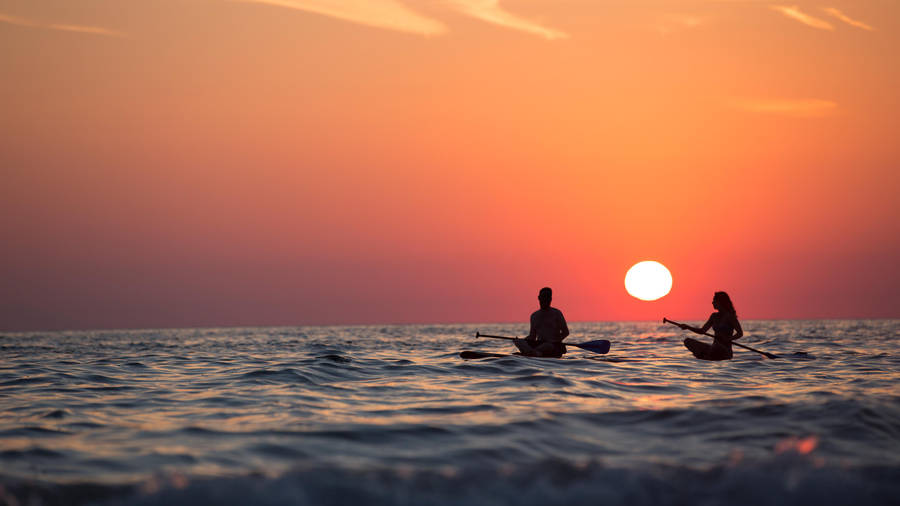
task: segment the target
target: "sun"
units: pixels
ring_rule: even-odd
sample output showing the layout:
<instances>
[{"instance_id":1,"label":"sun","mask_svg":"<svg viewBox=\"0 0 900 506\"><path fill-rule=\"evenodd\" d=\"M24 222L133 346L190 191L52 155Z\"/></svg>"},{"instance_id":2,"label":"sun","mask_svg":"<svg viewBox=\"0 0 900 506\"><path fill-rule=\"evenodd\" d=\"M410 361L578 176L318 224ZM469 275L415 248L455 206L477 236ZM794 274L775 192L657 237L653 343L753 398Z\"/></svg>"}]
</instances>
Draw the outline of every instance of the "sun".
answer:
<instances>
[{"instance_id":1,"label":"sun","mask_svg":"<svg viewBox=\"0 0 900 506\"><path fill-rule=\"evenodd\" d=\"M673 280L670 272L665 266L658 262L654 261L641 261L633 266L627 271L624 282L627 292L634 297L646 301L656 300L668 294L671 289Z\"/></svg>"}]
</instances>

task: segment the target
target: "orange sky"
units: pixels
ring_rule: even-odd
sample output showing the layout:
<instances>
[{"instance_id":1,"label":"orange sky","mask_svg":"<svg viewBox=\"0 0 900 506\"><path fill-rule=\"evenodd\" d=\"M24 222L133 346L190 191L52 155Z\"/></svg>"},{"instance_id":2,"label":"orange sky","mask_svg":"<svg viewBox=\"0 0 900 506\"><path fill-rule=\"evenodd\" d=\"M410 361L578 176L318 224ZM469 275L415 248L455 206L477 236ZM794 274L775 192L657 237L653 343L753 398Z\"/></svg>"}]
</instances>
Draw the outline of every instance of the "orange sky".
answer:
<instances>
[{"instance_id":1,"label":"orange sky","mask_svg":"<svg viewBox=\"0 0 900 506\"><path fill-rule=\"evenodd\" d=\"M570 320L701 319L708 315L713 290L729 291L742 318L900 317L900 174L900 64L900 3L886 0L821 2L564 0L0 0L0 163L4 180L0 190L0 330L35 329L357 323L526 321L541 286L555 287L555 303ZM623 278L629 266L647 258L665 263L675 277L672 293L658 302L641 302L624 293Z\"/></svg>"}]
</instances>

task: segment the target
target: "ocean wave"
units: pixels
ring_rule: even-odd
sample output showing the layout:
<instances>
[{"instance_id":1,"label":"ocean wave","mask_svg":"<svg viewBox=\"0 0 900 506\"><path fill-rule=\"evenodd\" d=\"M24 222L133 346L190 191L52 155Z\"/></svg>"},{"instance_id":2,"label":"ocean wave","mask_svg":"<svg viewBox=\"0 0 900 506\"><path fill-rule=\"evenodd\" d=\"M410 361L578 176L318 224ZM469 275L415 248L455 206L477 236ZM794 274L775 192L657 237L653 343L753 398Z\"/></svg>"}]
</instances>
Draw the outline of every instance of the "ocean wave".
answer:
<instances>
[{"instance_id":1,"label":"ocean wave","mask_svg":"<svg viewBox=\"0 0 900 506\"><path fill-rule=\"evenodd\" d=\"M390 466L361 469L342 467L300 467L277 476L251 475L219 477L190 476L180 473L159 474L141 482L127 485L108 485L89 483L56 485L37 481L0 478L0 499L20 504L67 505L91 504L141 506L203 504L232 505L272 505L287 504L325 506L353 504L402 506L409 505L499 505L522 506L622 504L660 506L694 504L739 506L782 505L842 505L846 504L893 505L900 492L900 469L880 466L850 468L822 463L799 455L785 455L763 462L738 462L706 469L677 466L648 466L641 469L605 466L600 460L574 464L552 459L532 465L518 465L513 461L495 466L453 467L422 471L412 466Z\"/></svg>"},{"instance_id":2,"label":"ocean wave","mask_svg":"<svg viewBox=\"0 0 900 506\"><path fill-rule=\"evenodd\" d=\"M306 384L316 384L313 380L303 374L291 369L272 370L266 369L260 369L237 375L234 379L235 381L244 382L269 384L273 383Z\"/></svg>"}]
</instances>

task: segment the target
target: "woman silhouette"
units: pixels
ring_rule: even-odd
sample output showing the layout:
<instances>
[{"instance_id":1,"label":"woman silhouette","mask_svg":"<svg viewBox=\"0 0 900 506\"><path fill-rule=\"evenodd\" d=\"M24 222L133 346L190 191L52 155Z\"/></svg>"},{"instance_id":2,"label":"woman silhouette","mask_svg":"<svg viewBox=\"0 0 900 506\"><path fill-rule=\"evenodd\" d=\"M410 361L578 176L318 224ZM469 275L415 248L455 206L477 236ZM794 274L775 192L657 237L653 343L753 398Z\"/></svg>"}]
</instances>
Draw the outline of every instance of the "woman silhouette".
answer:
<instances>
[{"instance_id":1,"label":"woman silhouette","mask_svg":"<svg viewBox=\"0 0 900 506\"><path fill-rule=\"evenodd\" d=\"M684 344L697 358L707 360L727 360L732 358L733 354L731 342L743 336L743 331L737 317L736 311L730 298L725 291L715 292L712 303L717 312L712 313L704 325L699 328L684 324L677 324L680 328L704 335L711 327L714 332L714 340L711 345L692 338L685 338Z\"/></svg>"}]
</instances>

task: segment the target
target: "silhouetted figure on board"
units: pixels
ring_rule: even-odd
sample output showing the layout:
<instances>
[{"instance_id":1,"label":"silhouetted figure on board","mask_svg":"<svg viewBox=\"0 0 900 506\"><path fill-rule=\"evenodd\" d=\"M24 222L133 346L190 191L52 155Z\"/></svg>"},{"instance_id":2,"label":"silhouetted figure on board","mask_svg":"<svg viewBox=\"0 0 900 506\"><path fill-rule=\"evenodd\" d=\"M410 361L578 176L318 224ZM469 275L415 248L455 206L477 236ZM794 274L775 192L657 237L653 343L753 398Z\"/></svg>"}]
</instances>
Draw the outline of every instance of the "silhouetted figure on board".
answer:
<instances>
[{"instance_id":1,"label":"silhouetted figure on board","mask_svg":"<svg viewBox=\"0 0 900 506\"><path fill-rule=\"evenodd\" d=\"M711 345L691 338L686 338L683 343L697 358L707 360L727 360L732 358L733 354L731 342L743 336L743 331L736 315L736 311L730 298L725 291L715 292L712 303L717 312L712 313L704 325L699 328L684 324L677 324L680 328L704 335L712 327L714 334L714 340Z\"/></svg>"},{"instance_id":2,"label":"silhouetted figure on board","mask_svg":"<svg viewBox=\"0 0 900 506\"><path fill-rule=\"evenodd\" d=\"M528 336L524 339L513 340L522 355L540 357L560 357L567 352L562 340L570 334L566 322L561 311L550 306L552 298L552 290L548 287L540 289L538 299L541 307L530 316L530 330Z\"/></svg>"}]
</instances>

